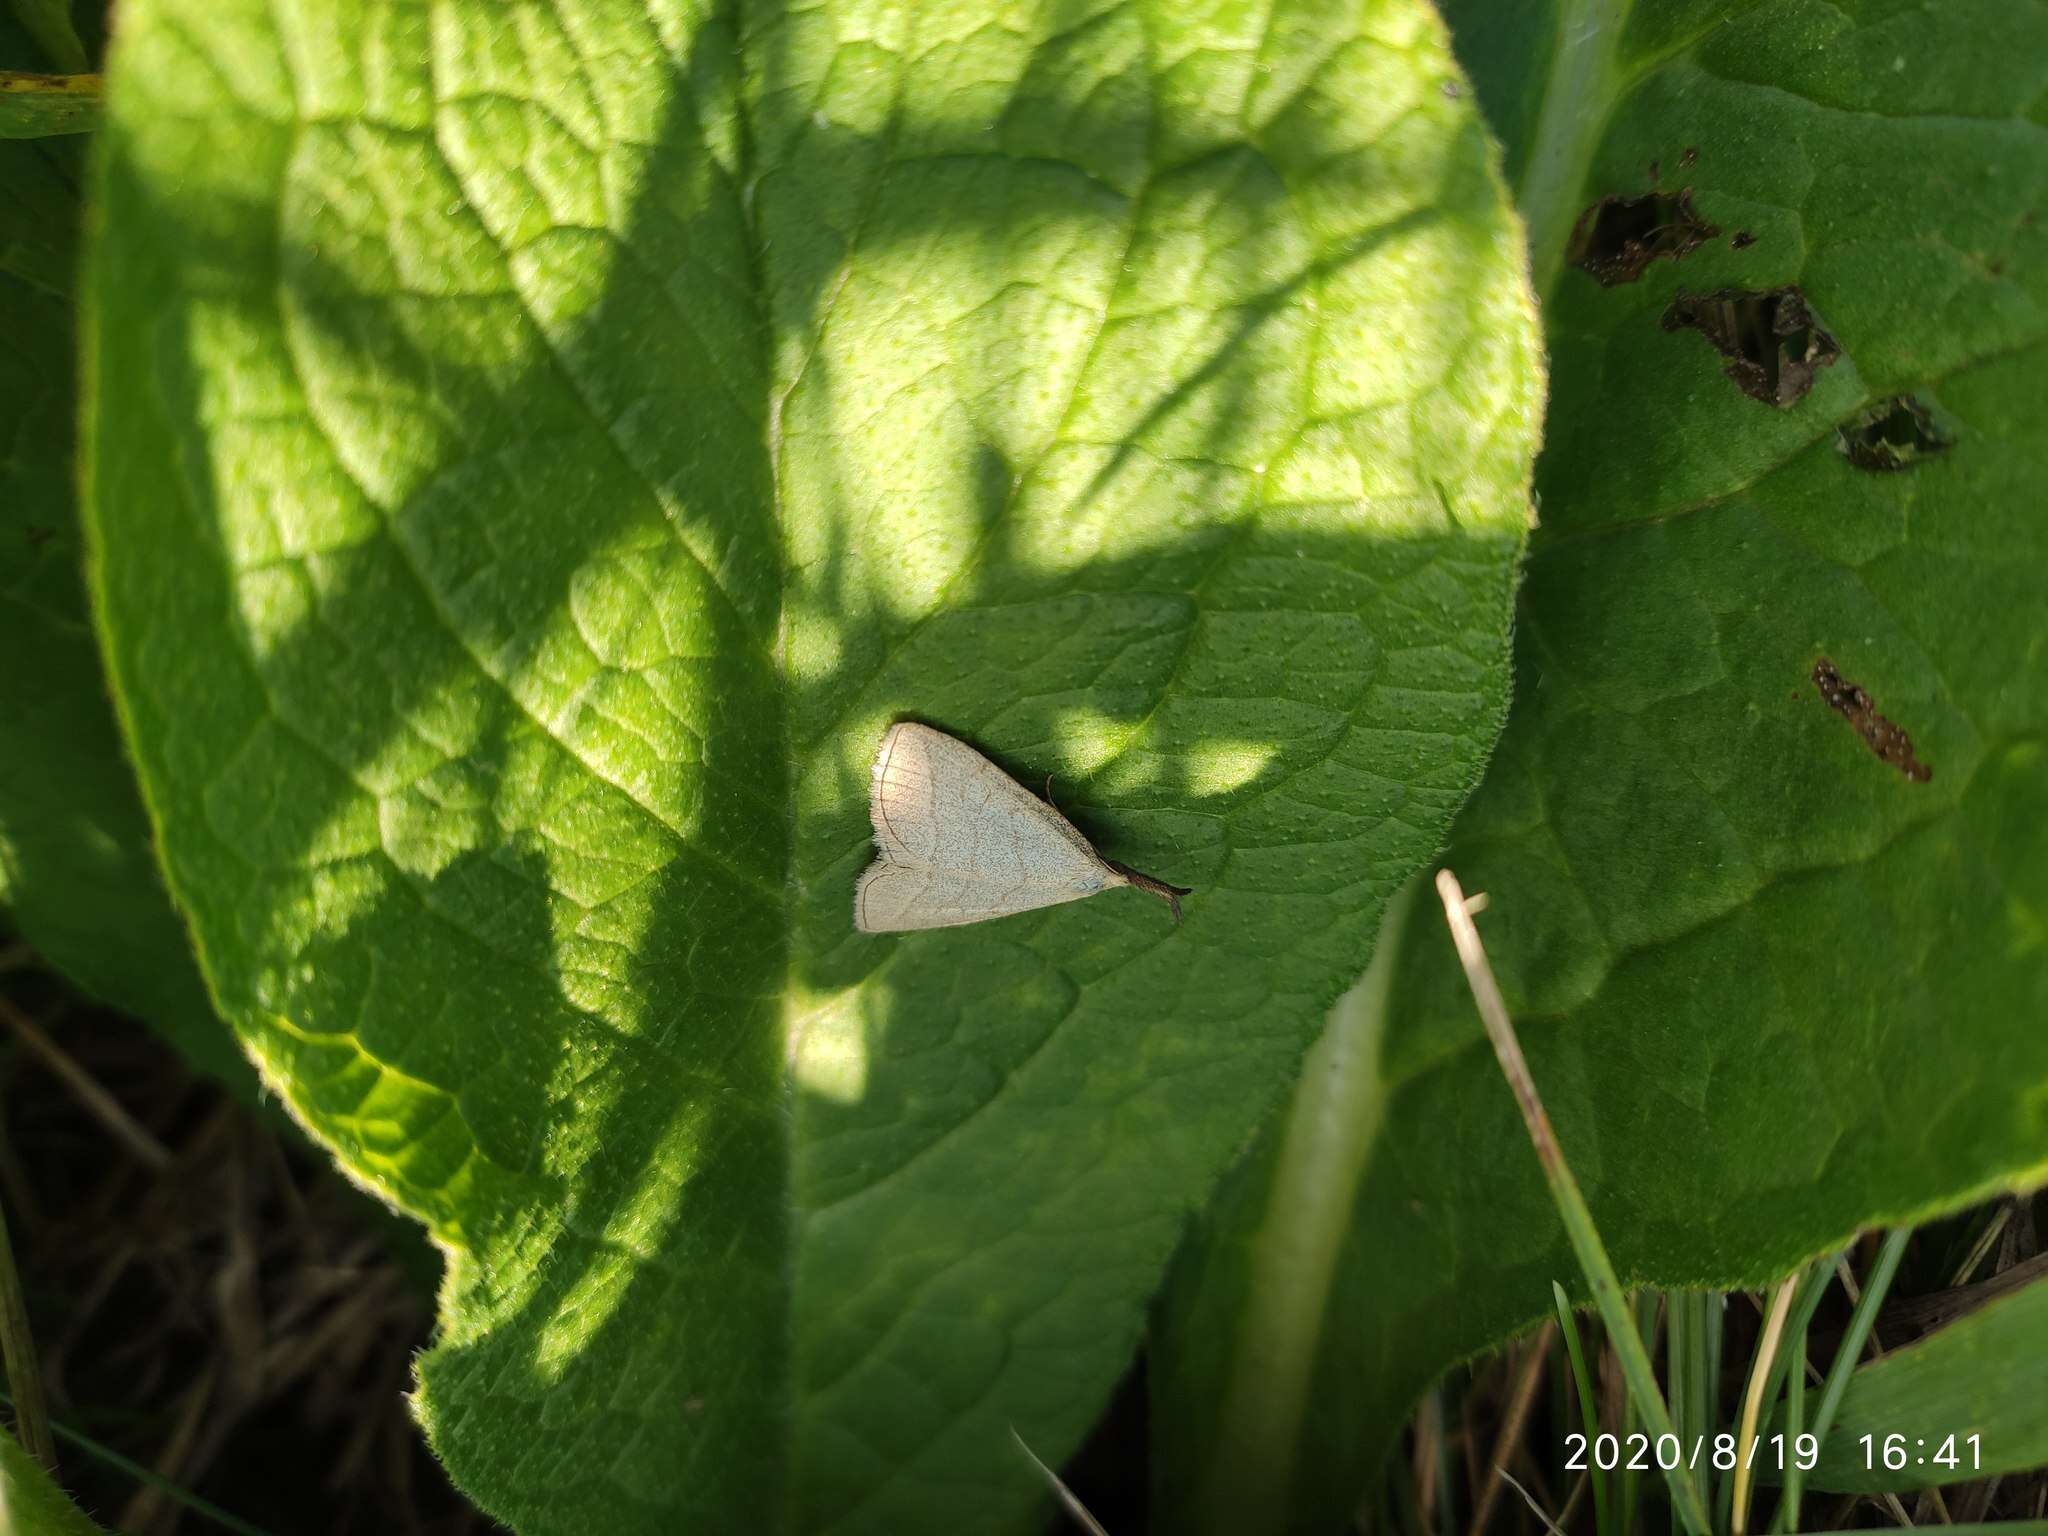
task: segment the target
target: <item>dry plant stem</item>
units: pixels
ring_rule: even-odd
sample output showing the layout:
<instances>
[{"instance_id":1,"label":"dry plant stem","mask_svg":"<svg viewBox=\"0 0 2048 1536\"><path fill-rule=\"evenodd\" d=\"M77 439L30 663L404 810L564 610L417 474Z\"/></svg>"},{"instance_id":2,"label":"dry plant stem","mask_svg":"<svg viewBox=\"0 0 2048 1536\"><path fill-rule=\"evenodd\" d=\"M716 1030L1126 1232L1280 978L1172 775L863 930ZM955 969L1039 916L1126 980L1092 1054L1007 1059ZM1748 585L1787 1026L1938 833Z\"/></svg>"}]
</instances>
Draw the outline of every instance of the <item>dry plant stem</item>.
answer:
<instances>
[{"instance_id":1,"label":"dry plant stem","mask_svg":"<svg viewBox=\"0 0 2048 1536\"><path fill-rule=\"evenodd\" d=\"M1546 1323L1530 1343L1520 1364L1507 1412L1496 1440L1486 1479L1470 1528L1471 1536L1483 1536L1500 1493L1504 1468L1511 1450L1521 1440L1542 1376L1541 1371L1557 1329L1556 1323Z\"/></svg>"},{"instance_id":2,"label":"dry plant stem","mask_svg":"<svg viewBox=\"0 0 2048 1536\"><path fill-rule=\"evenodd\" d=\"M0 1216L0 1354L13 1395L16 1429L25 1448L53 1475L57 1472L57 1461L38 1364L24 1299L3 1216Z\"/></svg>"},{"instance_id":3,"label":"dry plant stem","mask_svg":"<svg viewBox=\"0 0 2048 1536\"><path fill-rule=\"evenodd\" d=\"M1519 1472L1528 1487L1547 1508L1558 1507L1558 1499L1545 1478L1545 1470L1528 1441L1525 1439L1513 1446L1510 1453L1513 1465Z\"/></svg>"},{"instance_id":4,"label":"dry plant stem","mask_svg":"<svg viewBox=\"0 0 2048 1536\"><path fill-rule=\"evenodd\" d=\"M1747 1527L1748 1509L1752 1491L1752 1458L1742 1450L1752 1444L1763 1409L1767 1384L1771 1381L1787 1319L1801 1276L1797 1270L1783 1279L1774 1292L1765 1319L1764 1328L1746 1390L1736 1443L1737 1453L1732 1494L1730 1522L1731 1536L1742 1536Z\"/></svg>"},{"instance_id":5,"label":"dry plant stem","mask_svg":"<svg viewBox=\"0 0 2048 1536\"><path fill-rule=\"evenodd\" d=\"M1566 1536L1558 1524L1543 1509L1527 1488L1510 1474L1502 1470L1501 1475L1503 1479L1523 1500L1552 1536Z\"/></svg>"},{"instance_id":6,"label":"dry plant stem","mask_svg":"<svg viewBox=\"0 0 2048 1536\"><path fill-rule=\"evenodd\" d=\"M1574 1481L1563 1505L1558 1514L1558 1523L1568 1528L1578 1508L1583 1501L1589 1484L1589 1476L1582 1471Z\"/></svg>"},{"instance_id":7,"label":"dry plant stem","mask_svg":"<svg viewBox=\"0 0 2048 1536\"><path fill-rule=\"evenodd\" d=\"M157 1480L139 1489L122 1512L118 1527L127 1532L143 1531L166 1519L164 1488L190 1480L195 1451L206 1436L207 1410L213 1399L220 1369L217 1361L208 1363L185 1394L169 1438L154 1460Z\"/></svg>"},{"instance_id":8,"label":"dry plant stem","mask_svg":"<svg viewBox=\"0 0 2048 1536\"><path fill-rule=\"evenodd\" d=\"M1542 1104L1458 882L1449 870L1440 870L1435 881L1467 981L1497 1057L1515 1095L1555 1204L1636 1400L1652 1431L1652 1439L1674 1432L1650 1360L1630 1314L1628 1302ZM1699 1491L1683 1462L1666 1473L1675 1510L1690 1536L1709 1536L1711 1525Z\"/></svg>"},{"instance_id":9,"label":"dry plant stem","mask_svg":"<svg viewBox=\"0 0 2048 1536\"><path fill-rule=\"evenodd\" d=\"M1839 1255L1836 1260L1837 1276L1852 1305L1856 1304L1860 1297L1860 1289L1855 1278L1850 1260L1853 1249L1853 1247Z\"/></svg>"},{"instance_id":10,"label":"dry plant stem","mask_svg":"<svg viewBox=\"0 0 2048 1536\"><path fill-rule=\"evenodd\" d=\"M1448 1434L1439 1439L1437 1473L1441 1486L1440 1503L1443 1510L1442 1528L1448 1533L1455 1525L1454 1506L1451 1499L1453 1460L1461 1473L1467 1508L1476 1507L1481 1492L1479 1460L1473 1449L1480 1444L1477 1420L1482 1406L1479 1394L1468 1391L1459 1395L1458 1430L1455 1436Z\"/></svg>"},{"instance_id":11,"label":"dry plant stem","mask_svg":"<svg viewBox=\"0 0 2048 1536\"><path fill-rule=\"evenodd\" d=\"M0 997L0 1015L21 1039L74 1094L102 1125L152 1171L160 1172L171 1166L171 1154L156 1137L134 1119L102 1086L31 1019L4 997Z\"/></svg>"},{"instance_id":12,"label":"dry plant stem","mask_svg":"<svg viewBox=\"0 0 2048 1536\"><path fill-rule=\"evenodd\" d=\"M27 1238L31 1243L49 1218L41 1209L26 1169L12 1144L7 1139L4 1121L0 1121L0 1202L10 1206Z\"/></svg>"},{"instance_id":13,"label":"dry plant stem","mask_svg":"<svg viewBox=\"0 0 2048 1536\"><path fill-rule=\"evenodd\" d=\"M1889 1328L1895 1322L1921 1332L1929 1332L1961 1317L1992 1300L2048 1277L2048 1252L2003 1269L1984 1280L1929 1295L1899 1300L1884 1308L1884 1321ZM1882 1352L1873 1348L1873 1356Z\"/></svg>"},{"instance_id":14,"label":"dry plant stem","mask_svg":"<svg viewBox=\"0 0 2048 1536\"><path fill-rule=\"evenodd\" d=\"M1012 1426L1011 1433L1018 1447L1049 1484L1059 1502L1072 1519L1092 1536L1109 1536L1106 1531L1051 1468L1042 1461Z\"/></svg>"},{"instance_id":15,"label":"dry plant stem","mask_svg":"<svg viewBox=\"0 0 2048 1536\"><path fill-rule=\"evenodd\" d=\"M1976 1484L1966 1495L1963 1503L1958 1512L1958 1523L1966 1525L1978 1523L1982 1521L2003 1480L2001 1475L1994 1475Z\"/></svg>"},{"instance_id":16,"label":"dry plant stem","mask_svg":"<svg viewBox=\"0 0 2048 1536\"><path fill-rule=\"evenodd\" d=\"M1994 1215L1950 1282L1950 1289L1960 1288L1966 1284L2005 1230L2013 1208L2009 1204L2001 1207Z\"/></svg>"},{"instance_id":17,"label":"dry plant stem","mask_svg":"<svg viewBox=\"0 0 2048 1536\"><path fill-rule=\"evenodd\" d=\"M1424 1395L1418 1408L1413 1451L1413 1480L1417 1493L1419 1527L1425 1536L1431 1536L1438 1529L1437 1506L1440 1480L1437 1475L1443 1432L1441 1393L1433 1388Z\"/></svg>"}]
</instances>

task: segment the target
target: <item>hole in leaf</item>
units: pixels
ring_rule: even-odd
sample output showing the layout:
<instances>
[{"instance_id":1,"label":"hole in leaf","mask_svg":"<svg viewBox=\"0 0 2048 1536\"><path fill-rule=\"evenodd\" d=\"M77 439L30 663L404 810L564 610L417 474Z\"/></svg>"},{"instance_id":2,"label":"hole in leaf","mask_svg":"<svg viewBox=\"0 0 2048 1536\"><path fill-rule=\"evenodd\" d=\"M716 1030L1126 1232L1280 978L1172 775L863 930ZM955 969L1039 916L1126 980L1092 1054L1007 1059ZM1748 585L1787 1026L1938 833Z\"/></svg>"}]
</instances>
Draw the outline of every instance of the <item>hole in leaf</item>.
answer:
<instances>
[{"instance_id":1,"label":"hole in leaf","mask_svg":"<svg viewBox=\"0 0 2048 1536\"><path fill-rule=\"evenodd\" d=\"M1831 365L1840 357L1840 345L1818 322L1797 286L1759 292L1728 289L1705 295L1678 295L1666 311L1661 322L1665 331L1696 329L1724 356L1724 372L1744 393L1757 400L1782 408L1792 405L1811 390L1817 370Z\"/></svg>"},{"instance_id":2,"label":"hole in leaf","mask_svg":"<svg viewBox=\"0 0 2048 1536\"><path fill-rule=\"evenodd\" d=\"M1837 448L1857 468L1878 472L1895 472L1904 470L1921 459L1947 450L1954 440L1936 424L1926 405L1912 397L1900 394L1866 408L1837 428Z\"/></svg>"},{"instance_id":3,"label":"hole in leaf","mask_svg":"<svg viewBox=\"0 0 2048 1536\"><path fill-rule=\"evenodd\" d=\"M1611 195L1590 206L1578 219L1567 247L1567 261L1591 276L1605 288L1636 281L1650 262L1660 259L1682 260L1720 231L1697 214L1689 187L1674 194L1654 192L1630 199Z\"/></svg>"},{"instance_id":4,"label":"hole in leaf","mask_svg":"<svg viewBox=\"0 0 2048 1536\"><path fill-rule=\"evenodd\" d=\"M1874 754L1915 782L1928 782L1932 769L1917 759L1908 733L1879 713L1867 691L1843 678L1831 661L1822 656L1815 665L1811 676L1823 699L1855 728Z\"/></svg>"}]
</instances>

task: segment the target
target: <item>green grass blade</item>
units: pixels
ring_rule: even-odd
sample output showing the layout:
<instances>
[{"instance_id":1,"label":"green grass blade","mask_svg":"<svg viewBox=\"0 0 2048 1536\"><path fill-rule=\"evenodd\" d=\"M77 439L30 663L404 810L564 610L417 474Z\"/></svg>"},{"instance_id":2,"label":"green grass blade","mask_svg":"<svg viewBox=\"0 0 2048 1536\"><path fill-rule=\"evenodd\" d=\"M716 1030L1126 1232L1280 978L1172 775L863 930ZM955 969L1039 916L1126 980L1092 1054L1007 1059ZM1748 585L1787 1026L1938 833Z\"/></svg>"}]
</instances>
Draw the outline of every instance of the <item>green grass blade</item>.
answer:
<instances>
[{"instance_id":1,"label":"green grass blade","mask_svg":"<svg viewBox=\"0 0 2048 1536\"><path fill-rule=\"evenodd\" d=\"M1436 881L1463 969L1500 1065L1515 1095L1542 1170L1572 1246L1617 1353L1629 1388L1654 1436L1675 1433L1649 1357L1630 1315L1627 1299L1580 1190L1564 1158L1523 1055L1456 878L1447 870L1440 870ZM1689 1536L1709 1536L1710 1522L1698 1488L1682 1460L1666 1473L1674 1504Z\"/></svg>"},{"instance_id":2,"label":"green grass blade","mask_svg":"<svg viewBox=\"0 0 2048 1536\"><path fill-rule=\"evenodd\" d=\"M1771 1526L1772 1532L1781 1532L1797 1522L1805 1474L1799 1463L1796 1444L1805 1431L1806 1353L1806 1329L1811 1309L1805 1315L1797 1315L1786 1353L1797 1364L1786 1376L1784 1431L1787 1453L1782 1495Z\"/></svg>"},{"instance_id":3,"label":"green grass blade","mask_svg":"<svg viewBox=\"0 0 2048 1536\"><path fill-rule=\"evenodd\" d=\"M1640 1497L1641 1480L1629 1457L1624 1457L1620 1482L1620 1536L1633 1536ZM1657 1291L1646 1290L1637 1293L1634 1299L1634 1310L1638 1328L1648 1347L1654 1350L1659 1300ZM1640 1416L1632 1395L1624 1393L1620 1429L1625 1446L1629 1436L1640 1428Z\"/></svg>"},{"instance_id":4,"label":"green grass blade","mask_svg":"<svg viewBox=\"0 0 2048 1536\"><path fill-rule=\"evenodd\" d=\"M2042 1376L2048 1365L2048 1281L2037 1280L1851 1373L1817 1465L1805 1478L1812 1487L1845 1492L1907 1491L1994 1474L2015 1473L2048 1464L2048 1399ZM1893 1436L1904 1466L1885 1466L1883 1444Z\"/></svg>"},{"instance_id":5,"label":"green grass blade","mask_svg":"<svg viewBox=\"0 0 2048 1536\"><path fill-rule=\"evenodd\" d=\"M1582 1346L1576 1318L1568 1298L1561 1285L1553 1281L1553 1296L1568 1355L1579 1408L1580 1420L1587 1442L1587 1467L1595 1509L1596 1530L1603 1536L1611 1536L1612 1530L1608 1475L1598 1464L1594 1446L1600 1432L1593 1381Z\"/></svg>"},{"instance_id":6,"label":"green grass blade","mask_svg":"<svg viewBox=\"0 0 2048 1536\"><path fill-rule=\"evenodd\" d=\"M1769 1403L1767 1393L1777 1378L1777 1366L1788 1318L1795 1303L1801 1276L1796 1272L1786 1277L1773 1293L1752 1366L1736 1436L1736 1464L1731 1481L1730 1531L1738 1536L1746 1529L1752 1481L1753 1463L1750 1448Z\"/></svg>"},{"instance_id":7,"label":"green grass blade","mask_svg":"<svg viewBox=\"0 0 2048 1536\"><path fill-rule=\"evenodd\" d=\"M15 1398L8 1403L15 1416L15 1428L24 1447L45 1470L55 1475L57 1464L34 1341L27 1314L25 1298L13 1257L4 1216L0 1216L0 1361Z\"/></svg>"},{"instance_id":8,"label":"green grass blade","mask_svg":"<svg viewBox=\"0 0 2048 1536\"><path fill-rule=\"evenodd\" d=\"M1830 1254L1816 1260L1806 1268L1798 1288L1787 1323L1787 1340L1804 1340L1812 1318L1833 1279L1837 1256ZM1773 1366L1771 1383L1765 1397L1767 1405L1778 1400L1795 1365L1803 1368L1806 1355L1789 1347L1780 1353Z\"/></svg>"},{"instance_id":9,"label":"green grass blade","mask_svg":"<svg viewBox=\"0 0 2048 1536\"><path fill-rule=\"evenodd\" d=\"M1701 1359L1697 1382L1700 1393L1700 1431L1708 1444L1700 1459L1713 1488L1711 1505L1715 1515L1717 1531L1727 1531L1732 1495L1732 1480L1715 1462L1712 1443L1720 1424L1720 1366L1727 1297L1726 1292L1710 1291L1702 1296Z\"/></svg>"},{"instance_id":10,"label":"green grass blade","mask_svg":"<svg viewBox=\"0 0 2048 1536\"><path fill-rule=\"evenodd\" d=\"M1911 1234L1911 1228L1900 1228L1888 1233L1855 1307L1840 1346L1827 1374L1822 1395L1814 1415L1812 1431L1825 1453L1827 1439L1880 1308L1892 1282Z\"/></svg>"}]
</instances>

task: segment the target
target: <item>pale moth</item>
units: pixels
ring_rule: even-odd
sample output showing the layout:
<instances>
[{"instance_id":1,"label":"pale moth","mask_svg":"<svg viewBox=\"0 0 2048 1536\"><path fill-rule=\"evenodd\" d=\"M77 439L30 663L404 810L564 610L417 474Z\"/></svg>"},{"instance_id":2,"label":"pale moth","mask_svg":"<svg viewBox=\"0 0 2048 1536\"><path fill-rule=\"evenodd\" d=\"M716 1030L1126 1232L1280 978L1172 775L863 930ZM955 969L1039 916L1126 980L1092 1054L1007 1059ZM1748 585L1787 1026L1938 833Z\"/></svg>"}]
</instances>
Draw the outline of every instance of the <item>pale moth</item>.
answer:
<instances>
[{"instance_id":1,"label":"pale moth","mask_svg":"<svg viewBox=\"0 0 2048 1536\"><path fill-rule=\"evenodd\" d=\"M879 747L871 773L870 812L878 856L857 882L854 921L861 932L882 933L963 925L1083 898L1128 885L1165 899L1179 921L1179 897L1189 892L1103 858L1053 806L1024 789L977 751L951 736L912 721L892 725Z\"/></svg>"}]
</instances>

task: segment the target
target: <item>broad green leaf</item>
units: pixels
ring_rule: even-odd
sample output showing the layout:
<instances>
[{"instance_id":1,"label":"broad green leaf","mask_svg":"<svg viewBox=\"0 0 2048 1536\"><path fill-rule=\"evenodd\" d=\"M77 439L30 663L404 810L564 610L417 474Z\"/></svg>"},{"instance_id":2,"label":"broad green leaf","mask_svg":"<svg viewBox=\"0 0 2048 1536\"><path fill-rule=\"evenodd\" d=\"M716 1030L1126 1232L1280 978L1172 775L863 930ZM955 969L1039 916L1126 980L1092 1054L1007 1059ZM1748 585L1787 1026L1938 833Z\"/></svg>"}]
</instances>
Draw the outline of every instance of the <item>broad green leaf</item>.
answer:
<instances>
[{"instance_id":1,"label":"broad green leaf","mask_svg":"<svg viewBox=\"0 0 2048 1536\"><path fill-rule=\"evenodd\" d=\"M2048 139L2043 112L2048 9L1990 4L1654 3L1560 4L1508 26L1485 4L1453 6L1451 20L1516 167L1552 349L1553 391L1538 487L1543 513L1518 611L1515 705L1499 748L1442 861L1491 902L1479 922L1563 1146L1623 1277L1675 1287L1761 1284L1870 1223L1904 1221L2048 1174L2048 666L2048 536L2037 507L2048 468ZM1376 1486L1383 1453L1421 1388L1445 1367L1543 1316L1552 1280L1582 1284L1441 926L1410 920L1381 1012L1337 1031L1324 1051L1370 1054L1370 1072L1305 1073L1289 1119L1233 1179L1188 1255L1151 1361L1164 1529L1330 1528ZM1784 409L1746 396L1700 331L1665 326L1678 297L1797 284L1841 353ZM1598 198L1650 192L1654 165L1719 234L1610 288L1561 260L1573 223ZM1837 430L1900 394L1916 396L1951 443L1890 474L1857 466ZM1925 783L1878 756L1812 680L1823 657L1910 735ZM1320 1269L1292 1273L1284 1307L1260 1279L1286 1251L1326 1255ZM1374 1133L1322 1136L1315 1128L1366 1111ZM1301 1432L1265 1436L1275 1414Z\"/></svg>"},{"instance_id":2,"label":"broad green leaf","mask_svg":"<svg viewBox=\"0 0 2048 1536\"><path fill-rule=\"evenodd\" d=\"M100 1528L89 1520L10 1432L0 1428L0 1531L13 1536L99 1536Z\"/></svg>"},{"instance_id":3,"label":"broad green leaf","mask_svg":"<svg viewBox=\"0 0 2048 1536\"><path fill-rule=\"evenodd\" d=\"M7 424L7 451L0 455L0 716L7 723L0 758L0 862L16 927L41 953L88 991L158 1026L195 1062L230 1082L250 1084L250 1072L208 1001L184 931L157 873L142 805L119 738L88 613L81 565L75 482L75 331L72 296L82 163L75 144L0 143L0 416ZM0 46L12 42L0 21Z\"/></svg>"},{"instance_id":4,"label":"broad green leaf","mask_svg":"<svg viewBox=\"0 0 2048 1536\"><path fill-rule=\"evenodd\" d=\"M421 1363L420 1415L457 1481L524 1531L1018 1529L1045 1497L1011 1431L1051 1462L1071 1451L1125 1365L1180 1227L1293 1072L1322 1012L1358 967L1387 895L1436 848L1497 730L1540 379L1517 226L1439 24L1421 0L1233 5L753 5L740 14L581 0L555 8L132 0L111 69L88 351L95 590L117 696L165 854L216 996L273 1085L354 1174L425 1220L450 1255L439 1344ZM945 933L863 938L850 928L874 744L904 714L967 737L1055 799L1111 856L1197 889L1182 927L1136 892Z\"/></svg>"},{"instance_id":5,"label":"broad green leaf","mask_svg":"<svg viewBox=\"0 0 2048 1536\"><path fill-rule=\"evenodd\" d=\"M2048 1465L2048 1283L2036 1282L1986 1304L1931 1335L1859 1368L1852 1378L1833 1427L1806 1482L1810 1488L1863 1492L1917 1489ZM1886 1441L1901 1436L1896 1449L1905 1466L1888 1468Z\"/></svg>"}]
</instances>

